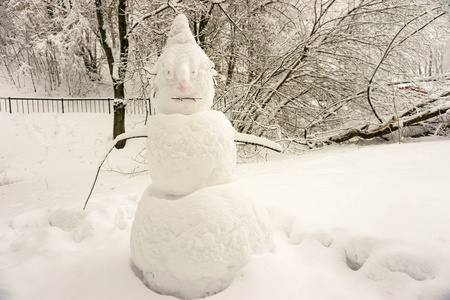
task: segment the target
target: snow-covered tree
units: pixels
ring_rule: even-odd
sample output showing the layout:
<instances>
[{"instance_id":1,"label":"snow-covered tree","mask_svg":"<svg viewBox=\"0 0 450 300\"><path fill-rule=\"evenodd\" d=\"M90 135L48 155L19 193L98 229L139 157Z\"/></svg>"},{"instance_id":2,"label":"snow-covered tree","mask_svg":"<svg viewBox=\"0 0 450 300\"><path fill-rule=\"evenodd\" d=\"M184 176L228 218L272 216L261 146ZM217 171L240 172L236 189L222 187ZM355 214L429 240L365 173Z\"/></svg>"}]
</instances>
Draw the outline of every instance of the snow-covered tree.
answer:
<instances>
[{"instance_id":1,"label":"snow-covered tree","mask_svg":"<svg viewBox=\"0 0 450 300\"><path fill-rule=\"evenodd\" d=\"M30 77L36 86L44 83L49 91L65 81L74 93L92 84L92 80L102 76L102 65L107 65L117 99L125 99L128 92L149 99L154 65L163 47L170 24L177 14L184 13L189 19L191 29L198 43L214 63L218 73L214 108L225 112L239 131L256 134L300 144L321 143L346 129L389 122L397 109L397 114L422 105L430 94L442 92L443 81L450 70L448 51L449 39L449 8L446 0L400 0L388 1L374 0L242 1L214 0L133 1L89 0L77 1L63 0L3 1L0 21L1 39L0 50L4 72L19 85L24 76ZM420 89L422 97L413 97L405 85ZM116 134L124 130L121 124Z\"/></svg>"},{"instance_id":2,"label":"snow-covered tree","mask_svg":"<svg viewBox=\"0 0 450 300\"><path fill-rule=\"evenodd\" d=\"M36 91L38 86L43 86L47 92L58 89L62 86L67 88L69 94L80 94L92 88L92 82L99 79L99 69L96 37L92 29L92 22L93 10L89 2L52 0L40 1L18 1L12 0L3 2L0 11L1 16L0 20L1 42L0 49L4 68L8 71L9 78L20 88L30 79Z\"/></svg>"},{"instance_id":3,"label":"snow-covered tree","mask_svg":"<svg viewBox=\"0 0 450 300\"><path fill-rule=\"evenodd\" d=\"M234 10L225 4L219 5L235 18L229 21L238 30L229 30L229 34L234 35L233 44L250 44L249 39L270 40L265 48L258 48L256 57L249 55L243 57L258 65L254 69L246 67L241 61L243 56L237 58L233 70L234 74L256 72L249 83L236 77L226 83L227 88L219 98L228 99L222 109L228 113L239 130L283 138L290 141L304 143L317 137L322 141L347 127L351 127L369 122L382 123L390 118L394 112L392 98L396 98L400 109L410 108L414 101L392 86L392 81L412 76L408 66L418 58L413 55L423 50L424 46L433 42L426 33L430 28L441 32L441 25L433 26L437 20L449 25L446 2L432 1L389 1L363 0L358 1L340 1L270 2L246 1L253 4L258 13L240 18L233 14ZM246 29L253 16L258 29ZM241 14L245 10L237 9Z\"/></svg>"}]
</instances>

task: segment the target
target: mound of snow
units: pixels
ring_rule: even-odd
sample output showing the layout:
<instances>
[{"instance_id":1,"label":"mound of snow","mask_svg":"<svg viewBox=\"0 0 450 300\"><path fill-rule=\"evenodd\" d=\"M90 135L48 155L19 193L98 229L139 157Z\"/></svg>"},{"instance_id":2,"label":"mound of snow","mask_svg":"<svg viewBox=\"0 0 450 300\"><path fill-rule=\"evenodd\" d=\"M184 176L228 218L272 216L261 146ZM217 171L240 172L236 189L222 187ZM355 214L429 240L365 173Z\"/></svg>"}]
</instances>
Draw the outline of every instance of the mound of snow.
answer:
<instances>
[{"instance_id":1,"label":"mound of snow","mask_svg":"<svg viewBox=\"0 0 450 300\"><path fill-rule=\"evenodd\" d=\"M228 183L232 180L236 159L236 147L234 141L234 130L229 121L223 113L215 111L205 111L190 115L182 115L178 114L168 115L157 114L149 118L148 128L147 155L149 170L153 184L165 194L185 195L207 186Z\"/></svg>"},{"instance_id":2,"label":"mound of snow","mask_svg":"<svg viewBox=\"0 0 450 300\"><path fill-rule=\"evenodd\" d=\"M143 272L143 279L151 289L159 293L175 296L184 299L195 299L218 293L227 287L237 272L249 261L252 254L267 251L272 245L272 230L270 220L265 209L256 205L249 196L245 194L243 186L235 183L205 188L178 199L160 194L151 184L142 195L131 231L131 254L134 264Z\"/></svg>"}]
</instances>

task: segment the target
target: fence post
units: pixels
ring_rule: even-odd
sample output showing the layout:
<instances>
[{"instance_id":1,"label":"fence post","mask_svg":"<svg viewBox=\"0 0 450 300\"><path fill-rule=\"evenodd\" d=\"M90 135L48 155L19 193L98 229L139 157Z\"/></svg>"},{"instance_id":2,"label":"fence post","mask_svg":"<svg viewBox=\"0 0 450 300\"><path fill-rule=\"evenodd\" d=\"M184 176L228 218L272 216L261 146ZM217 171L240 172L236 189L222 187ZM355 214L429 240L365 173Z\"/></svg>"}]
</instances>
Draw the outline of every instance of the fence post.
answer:
<instances>
[{"instance_id":1,"label":"fence post","mask_svg":"<svg viewBox=\"0 0 450 300\"><path fill-rule=\"evenodd\" d=\"M65 99L61 98L62 108L62 113L64 113L64 100Z\"/></svg>"},{"instance_id":2,"label":"fence post","mask_svg":"<svg viewBox=\"0 0 450 300\"><path fill-rule=\"evenodd\" d=\"M110 102L110 98L108 98L108 109L110 115L111 113L111 109Z\"/></svg>"},{"instance_id":3,"label":"fence post","mask_svg":"<svg viewBox=\"0 0 450 300\"><path fill-rule=\"evenodd\" d=\"M11 97L8 97L9 105L10 114L12 114L11 99Z\"/></svg>"}]
</instances>

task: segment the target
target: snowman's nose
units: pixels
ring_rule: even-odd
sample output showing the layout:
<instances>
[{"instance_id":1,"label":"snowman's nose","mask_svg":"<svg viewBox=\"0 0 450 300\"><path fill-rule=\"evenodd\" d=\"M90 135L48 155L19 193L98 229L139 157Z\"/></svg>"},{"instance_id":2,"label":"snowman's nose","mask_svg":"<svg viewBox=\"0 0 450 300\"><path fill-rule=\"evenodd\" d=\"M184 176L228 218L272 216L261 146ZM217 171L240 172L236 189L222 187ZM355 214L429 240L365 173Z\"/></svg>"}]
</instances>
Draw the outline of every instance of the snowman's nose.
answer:
<instances>
[{"instance_id":1,"label":"snowman's nose","mask_svg":"<svg viewBox=\"0 0 450 300\"><path fill-rule=\"evenodd\" d=\"M178 85L178 89L183 92L185 92L189 90L190 88L190 84L188 80L181 80Z\"/></svg>"}]
</instances>

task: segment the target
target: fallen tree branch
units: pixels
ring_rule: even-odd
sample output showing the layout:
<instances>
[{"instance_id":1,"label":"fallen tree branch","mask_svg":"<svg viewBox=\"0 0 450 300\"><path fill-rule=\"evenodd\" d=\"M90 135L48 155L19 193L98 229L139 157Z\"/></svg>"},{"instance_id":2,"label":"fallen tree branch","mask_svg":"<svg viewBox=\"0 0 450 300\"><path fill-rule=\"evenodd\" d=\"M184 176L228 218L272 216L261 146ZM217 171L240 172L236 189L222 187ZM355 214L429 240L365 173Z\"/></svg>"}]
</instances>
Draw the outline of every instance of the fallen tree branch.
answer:
<instances>
[{"instance_id":1,"label":"fallen tree branch","mask_svg":"<svg viewBox=\"0 0 450 300\"><path fill-rule=\"evenodd\" d=\"M393 132L399 129L397 120L394 116L390 120L383 125L373 130L368 129L367 124L359 128L353 129L348 130L336 136L329 138L328 143L341 143L349 140L355 137L359 137L365 139L370 139L376 137L380 137ZM445 113L450 110L450 102L447 102L444 104L424 111L414 115L405 117L400 119L403 119L403 127L411 126L415 124L441 115Z\"/></svg>"},{"instance_id":2,"label":"fallen tree branch","mask_svg":"<svg viewBox=\"0 0 450 300\"><path fill-rule=\"evenodd\" d=\"M413 78L409 80L404 80L392 82L387 84L389 86L401 85L406 84L413 84L419 82L432 82L442 80L450 80L450 74L442 74L444 75L436 76L430 76L417 78Z\"/></svg>"}]
</instances>

